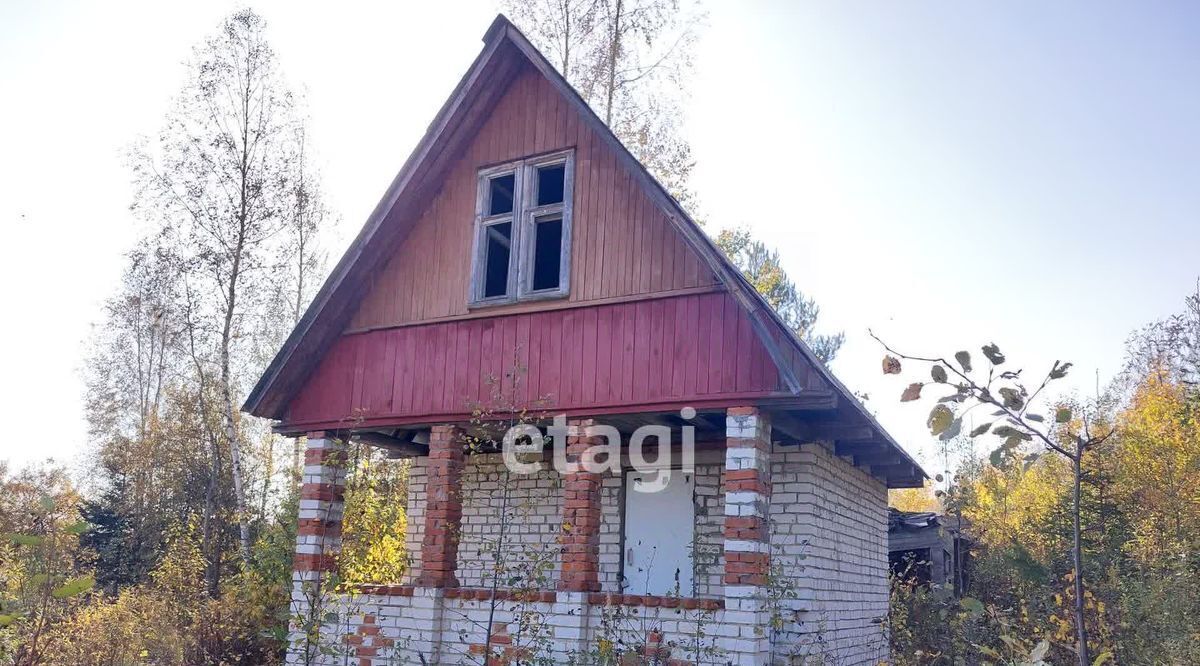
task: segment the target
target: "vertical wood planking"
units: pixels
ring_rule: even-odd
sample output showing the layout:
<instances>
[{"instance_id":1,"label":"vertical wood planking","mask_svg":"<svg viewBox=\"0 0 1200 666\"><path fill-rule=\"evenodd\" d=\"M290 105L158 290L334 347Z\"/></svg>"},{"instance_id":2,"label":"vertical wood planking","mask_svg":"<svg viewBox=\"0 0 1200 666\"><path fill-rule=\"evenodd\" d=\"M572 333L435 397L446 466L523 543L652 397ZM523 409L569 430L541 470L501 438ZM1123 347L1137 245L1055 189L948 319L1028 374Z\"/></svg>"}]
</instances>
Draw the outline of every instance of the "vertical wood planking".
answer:
<instances>
[{"instance_id":1,"label":"vertical wood planking","mask_svg":"<svg viewBox=\"0 0 1200 666\"><path fill-rule=\"evenodd\" d=\"M348 327L355 330L437 320L466 314L478 167L567 147L576 147L576 199L572 245L571 288L568 300L578 302L671 291L717 283L673 229L667 217L643 192L627 170L617 162L616 154L561 100L558 93L538 74L529 69L517 78L506 95L502 95L476 135L445 175L441 189L432 195L422 211L395 211L386 224L401 224L401 217L414 217L411 231L389 260L379 268Z\"/></svg>"},{"instance_id":2,"label":"vertical wood planking","mask_svg":"<svg viewBox=\"0 0 1200 666\"><path fill-rule=\"evenodd\" d=\"M683 404L719 394L768 395L780 390L780 378L742 308L727 294L713 293L631 302L562 311L531 312L488 319L454 321L342 336L289 407L289 419L294 422L342 420L349 424L361 418L405 417L467 413L475 403L495 407L533 407L540 398L549 398L545 409L562 409L654 403ZM798 355L793 369L808 383L812 368ZM495 377L504 387L497 403L488 377ZM514 390L515 371L523 385Z\"/></svg>"}]
</instances>

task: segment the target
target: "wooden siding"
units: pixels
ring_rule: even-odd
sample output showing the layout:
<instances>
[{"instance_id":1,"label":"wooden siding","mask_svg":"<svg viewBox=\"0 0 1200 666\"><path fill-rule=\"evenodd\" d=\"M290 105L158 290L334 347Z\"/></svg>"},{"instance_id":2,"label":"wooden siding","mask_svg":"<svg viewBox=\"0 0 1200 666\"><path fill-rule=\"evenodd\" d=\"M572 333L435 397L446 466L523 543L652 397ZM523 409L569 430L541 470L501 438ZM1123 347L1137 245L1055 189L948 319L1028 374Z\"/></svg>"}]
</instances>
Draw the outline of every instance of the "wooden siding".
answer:
<instances>
[{"instance_id":1,"label":"wooden siding","mask_svg":"<svg viewBox=\"0 0 1200 666\"><path fill-rule=\"evenodd\" d=\"M320 424L324 426L437 421L439 417L467 415L476 404L538 406L550 411L658 407L664 410L707 401L775 396L781 391L778 374L744 312L727 293L715 292L554 311L536 312L392 328L342 336L292 403L284 429ZM504 377L504 398L497 402L493 397L497 384L488 377ZM513 388L513 368L525 368L516 372L517 388Z\"/></svg>"},{"instance_id":2,"label":"wooden siding","mask_svg":"<svg viewBox=\"0 0 1200 666\"><path fill-rule=\"evenodd\" d=\"M663 211L653 204L601 138L566 103L546 79L527 67L497 104L479 132L449 172L440 191L434 197L399 250L375 276L348 329L354 331L410 324L466 315L478 168L573 146L576 151L576 167L569 303L580 304L683 291L695 291L716 285L717 279L675 230ZM477 310L481 314L498 315L556 306L554 301L500 306Z\"/></svg>"}]
</instances>

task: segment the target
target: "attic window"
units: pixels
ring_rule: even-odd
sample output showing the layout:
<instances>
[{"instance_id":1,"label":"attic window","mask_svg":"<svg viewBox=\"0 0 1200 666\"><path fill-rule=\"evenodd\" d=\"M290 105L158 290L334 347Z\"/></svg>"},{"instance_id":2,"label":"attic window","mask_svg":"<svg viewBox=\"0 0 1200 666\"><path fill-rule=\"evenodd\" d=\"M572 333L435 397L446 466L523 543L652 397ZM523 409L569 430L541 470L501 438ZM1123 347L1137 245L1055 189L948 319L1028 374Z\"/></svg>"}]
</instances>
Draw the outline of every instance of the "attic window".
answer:
<instances>
[{"instance_id":1,"label":"attic window","mask_svg":"<svg viewBox=\"0 0 1200 666\"><path fill-rule=\"evenodd\" d=\"M562 203L564 192L565 163L537 168L537 206Z\"/></svg>"},{"instance_id":2,"label":"attic window","mask_svg":"<svg viewBox=\"0 0 1200 666\"><path fill-rule=\"evenodd\" d=\"M573 151L569 150L491 167L480 172L470 304L479 305L566 296L569 290L569 258L573 180Z\"/></svg>"},{"instance_id":3,"label":"attic window","mask_svg":"<svg viewBox=\"0 0 1200 666\"><path fill-rule=\"evenodd\" d=\"M514 200L515 180L515 173L509 173L489 179L488 184L489 193L488 214L493 215L512 213Z\"/></svg>"}]
</instances>

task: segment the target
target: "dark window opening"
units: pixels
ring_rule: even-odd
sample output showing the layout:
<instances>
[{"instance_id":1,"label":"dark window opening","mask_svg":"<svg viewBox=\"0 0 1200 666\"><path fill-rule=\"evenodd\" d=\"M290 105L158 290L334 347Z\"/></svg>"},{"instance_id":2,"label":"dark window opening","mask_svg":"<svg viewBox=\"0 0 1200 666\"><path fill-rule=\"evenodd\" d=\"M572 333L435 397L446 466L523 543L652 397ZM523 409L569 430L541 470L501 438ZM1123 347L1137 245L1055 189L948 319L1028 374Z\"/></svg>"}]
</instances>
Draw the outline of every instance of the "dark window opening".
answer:
<instances>
[{"instance_id":1,"label":"dark window opening","mask_svg":"<svg viewBox=\"0 0 1200 666\"><path fill-rule=\"evenodd\" d=\"M932 571L929 548L889 552L889 563L892 577L906 582L910 584L927 585L932 581Z\"/></svg>"},{"instance_id":2,"label":"dark window opening","mask_svg":"<svg viewBox=\"0 0 1200 666\"><path fill-rule=\"evenodd\" d=\"M510 214L513 210L515 177L513 173L489 179L489 200L488 215Z\"/></svg>"},{"instance_id":3,"label":"dark window opening","mask_svg":"<svg viewBox=\"0 0 1200 666\"><path fill-rule=\"evenodd\" d=\"M532 290L535 291L560 288L560 271L562 256L562 217L540 219L535 222L535 239L534 248Z\"/></svg>"},{"instance_id":4,"label":"dark window opening","mask_svg":"<svg viewBox=\"0 0 1200 666\"><path fill-rule=\"evenodd\" d=\"M508 290L509 263L511 244L511 236L512 226L511 221L485 226L485 270L483 298L489 298L507 295Z\"/></svg>"},{"instance_id":5,"label":"dark window opening","mask_svg":"<svg viewBox=\"0 0 1200 666\"><path fill-rule=\"evenodd\" d=\"M564 202L565 164L557 164L552 166L542 167L537 170L537 183L538 187L537 194L537 206Z\"/></svg>"}]
</instances>

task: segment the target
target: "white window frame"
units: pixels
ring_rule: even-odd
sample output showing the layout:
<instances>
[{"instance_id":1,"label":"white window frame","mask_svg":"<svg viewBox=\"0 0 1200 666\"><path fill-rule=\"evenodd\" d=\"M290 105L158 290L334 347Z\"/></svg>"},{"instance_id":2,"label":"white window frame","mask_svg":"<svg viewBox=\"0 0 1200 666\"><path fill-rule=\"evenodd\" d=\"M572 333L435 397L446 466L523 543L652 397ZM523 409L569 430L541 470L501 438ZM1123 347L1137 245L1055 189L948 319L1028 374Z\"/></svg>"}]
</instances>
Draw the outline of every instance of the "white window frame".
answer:
<instances>
[{"instance_id":1,"label":"white window frame","mask_svg":"<svg viewBox=\"0 0 1200 666\"><path fill-rule=\"evenodd\" d=\"M574 171L574 149L568 149L484 168L479 171L469 303L472 308L523 301L562 298L569 294ZM536 221L551 216L561 216L562 224L558 286L550 289L532 290ZM505 294L487 298L483 296L487 244L483 241L487 226L511 221L512 229L507 288ZM563 202L537 206L537 169L557 164L564 164ZM514 199L511 213L484 215L489 208L490 180L510 174L514 174Z\"/></svg>"}]
</instances>

